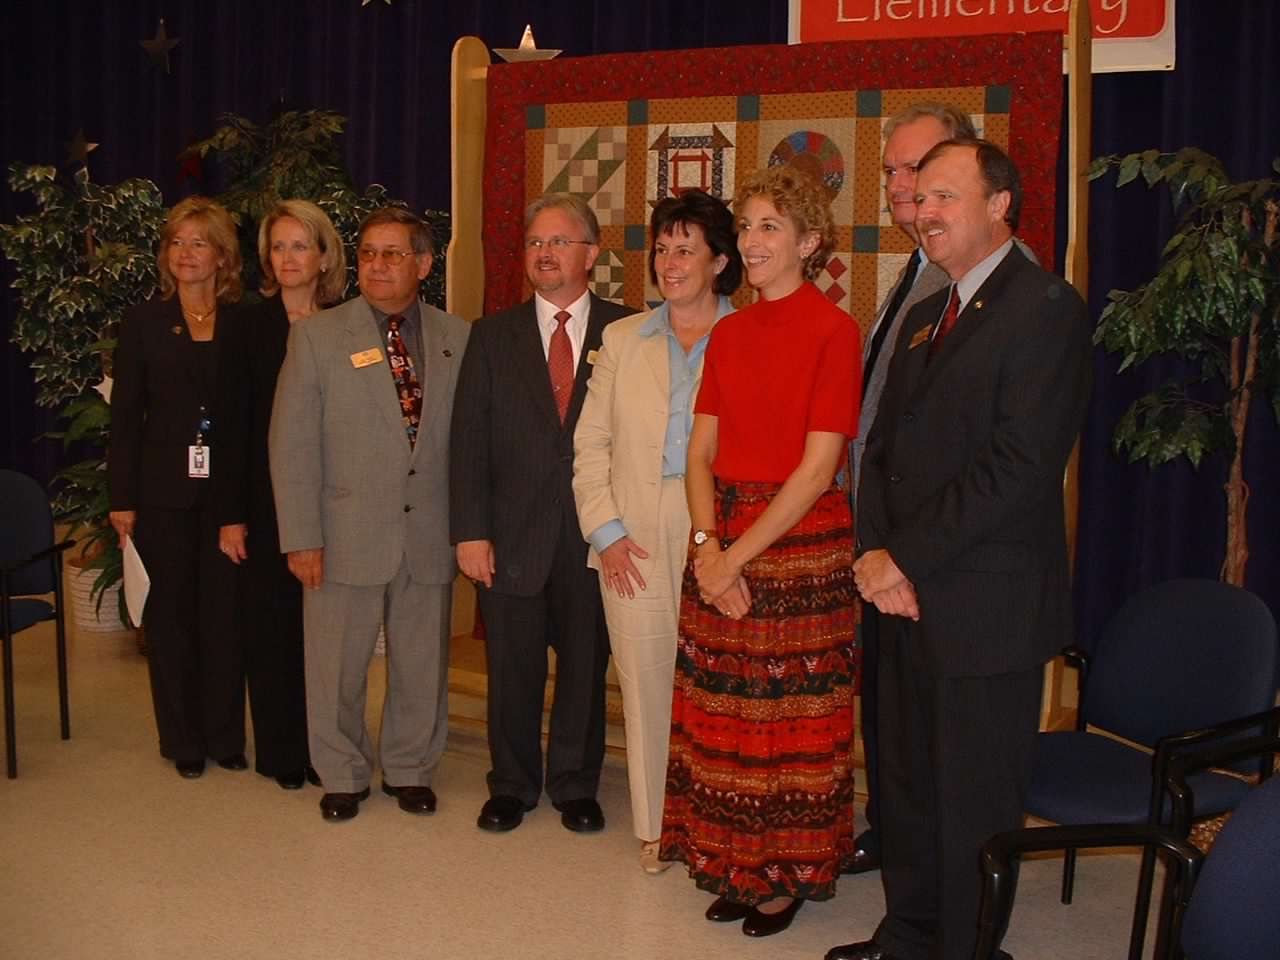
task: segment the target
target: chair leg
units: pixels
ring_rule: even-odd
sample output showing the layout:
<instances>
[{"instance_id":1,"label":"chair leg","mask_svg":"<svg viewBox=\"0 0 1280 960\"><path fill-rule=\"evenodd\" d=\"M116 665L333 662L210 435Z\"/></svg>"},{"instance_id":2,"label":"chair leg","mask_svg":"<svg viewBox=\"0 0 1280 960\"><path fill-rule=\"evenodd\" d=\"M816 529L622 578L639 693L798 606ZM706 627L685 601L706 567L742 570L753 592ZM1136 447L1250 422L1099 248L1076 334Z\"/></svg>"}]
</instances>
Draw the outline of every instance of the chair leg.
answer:
<instances>
[{"instance_id":1,"label":"chair leg","mask_svg":"<svg viewBox=\"0 0 1280 960\"><path fill-rule=\"evenodd\" d=\"M1143 851L1130 941L1129 960L1142 960L1150 900L1153 886L1155 862L1155 852L1149 848Z\"/></svg>"},{"instance_id":2,"label":"chair leg","mask_svg":"<svg viewBox=\"0 0 1280 960\"><path fill-rule=\"evenodd\" d=\"M1064 851L1064 858L1061 895L1061 901L1065 906L1072 903L1074 877L1076 862L1076 849L1069 848Z\"/></svg>"},{"instance_id":3,"label":"chair leg","mask_svg":"<svg viewBox=\"0 0 1280 960\"><path fill-rule=\"evenodd\" d=\"M3 660L4 712L6 740L6 753L7 773L8 779L15 779L17 775L13 674L12 639L8 631L7 603L6 603L3 638L0 642L3 646L2 656Z\"/></svg>"},{"instance_id":4,"label":"chair leg","mask_svg":"<svg viewBox=\"0 0 1280 960\"><path fill-rule=\"evenodd\" d=\"M55 598L57 605L55 616L56 624L56 642L61 739L67 741L70 737L69 714L68 678L65 622L60 585Z\"/></svg>"}]
</instances>

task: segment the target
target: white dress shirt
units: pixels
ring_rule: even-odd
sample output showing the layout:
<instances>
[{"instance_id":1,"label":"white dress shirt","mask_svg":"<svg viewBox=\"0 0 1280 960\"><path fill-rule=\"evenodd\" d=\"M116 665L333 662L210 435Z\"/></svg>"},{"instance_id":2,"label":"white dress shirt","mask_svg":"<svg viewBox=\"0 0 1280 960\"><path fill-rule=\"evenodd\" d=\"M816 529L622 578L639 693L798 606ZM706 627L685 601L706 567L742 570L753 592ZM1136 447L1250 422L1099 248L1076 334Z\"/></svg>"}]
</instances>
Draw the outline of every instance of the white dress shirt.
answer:
<instances>
[{"instance_id":1,"label":"white dress shirt","mask_svg":"<svg viewBox=\"0 0 1280 960\"><path fill-rule=\"evenodd\" d=\"M555 315L563 309L572 315L566 327L571 342L574 370L577 370L587 327L590 304L589 292L585 292L571 304L564 308L559 307L535 293L534 300L537 320L545 359L549 354L550 340L558 324Z\"/></svg>"}]
</instances>

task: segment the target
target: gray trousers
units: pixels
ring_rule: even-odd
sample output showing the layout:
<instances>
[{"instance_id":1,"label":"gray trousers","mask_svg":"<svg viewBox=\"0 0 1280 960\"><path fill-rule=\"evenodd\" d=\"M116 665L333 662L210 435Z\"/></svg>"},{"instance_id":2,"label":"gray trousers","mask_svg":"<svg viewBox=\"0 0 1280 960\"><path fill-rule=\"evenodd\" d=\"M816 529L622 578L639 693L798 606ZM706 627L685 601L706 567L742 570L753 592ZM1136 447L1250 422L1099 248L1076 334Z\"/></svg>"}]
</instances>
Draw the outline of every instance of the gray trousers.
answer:
<instances>
[{"instance_id":1,"label":"gray trousers","mask_svg":"<svg viewBox=\"0 0 1280 960\"><path fill-rule=\"evenodd\" d=\"M447 675L452 585L414 583L403 560L391 583L362 587L325 581L318 590L304 590L304 619L307 713L311 761L327 792L358 792L370 785L375 759L365 719L368 668L376 645L379 622L385 622L387 654L387 683L381 724L380 757L384 781L393 786L430 785L445 746L447 734Z\"/></svg>"}]
</instances>

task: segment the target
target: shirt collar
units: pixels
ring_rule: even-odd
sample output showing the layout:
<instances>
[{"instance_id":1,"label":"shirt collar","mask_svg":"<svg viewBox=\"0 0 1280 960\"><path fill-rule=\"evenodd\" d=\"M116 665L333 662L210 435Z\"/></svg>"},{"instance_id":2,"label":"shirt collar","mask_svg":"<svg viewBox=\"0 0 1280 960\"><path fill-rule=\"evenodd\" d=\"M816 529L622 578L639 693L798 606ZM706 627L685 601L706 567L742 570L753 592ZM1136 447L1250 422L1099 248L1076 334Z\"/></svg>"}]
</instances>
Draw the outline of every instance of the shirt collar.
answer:
<instances>
[{"instance_id":1,"label":"shirt collar","mask_svg":"<svg viewBox=\"0 0 1280 960\"><path fill-rule=\"evenodd\" d=\"M589 308L589 290L583 292L581 296L566 307L562 308L545 299L539 293L535 293L534 299L536 316L540 326L553 331L556 324L555 315L563 309L571 315L570 324L585 321Z\"/></svg>"},{"instance_id":2,"label":"shirt collar","mask_svg":"<svg viewBox=\"0 0 1280 960\"><path fill-rule=\"evenodd\" d=\"M637 330L638 335L648 337L660 333L669 335L674 332L670 321L668 301L662 301L651 313L649 317ZM735 310L728 296L720 295L718 299L716 316L712 326L722 318Z\"/></svg>"},{"instance_id":3,"label":"shirt collar","mask_svg":"<svg viewBox=\"0 0 1280 960\"><path fill-rule=\"evenodd\" d=\"M1011 237L994 251L976 265L956 282L959 296L961 309L967 306L968 302L994 271L999 264L1008 254L1014 245Z\"/></svg>"}]
</instances>

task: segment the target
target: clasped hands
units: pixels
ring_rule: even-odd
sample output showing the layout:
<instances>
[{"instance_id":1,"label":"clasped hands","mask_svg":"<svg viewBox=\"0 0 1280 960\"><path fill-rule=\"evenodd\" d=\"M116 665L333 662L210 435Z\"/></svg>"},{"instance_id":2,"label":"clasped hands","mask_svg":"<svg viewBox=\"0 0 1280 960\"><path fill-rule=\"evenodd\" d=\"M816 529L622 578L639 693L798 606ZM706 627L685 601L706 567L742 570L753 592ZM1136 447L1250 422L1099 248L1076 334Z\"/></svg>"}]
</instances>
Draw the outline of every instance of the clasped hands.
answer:
<instances>
[{"instance_id":1,"label":"clasped hands","mask_svg":"<svg viewBox=\"0 0 1280 960\"><path fill-rule=\"evenodd\" d=\"M876 549L863 554L853 565L855 584L864 601L871 603L883 614L901 616L918 621L920 617L918 602L914 587L898 567L886 549Z\"/></svg>"},{"instance_id":2,"label":"clasped hands","mask_svg":"<svg viewBox=\"0 0 1280 960\"><path fill-rule=\"evenodd\" d=\"M749 612L751 604L750 592L740 567L736 566L725 551L714 546L702 548L694 559L694 571L702 601L715 607L723 614L733 619L740 619Z\"/></svg>"}]
</instances>

